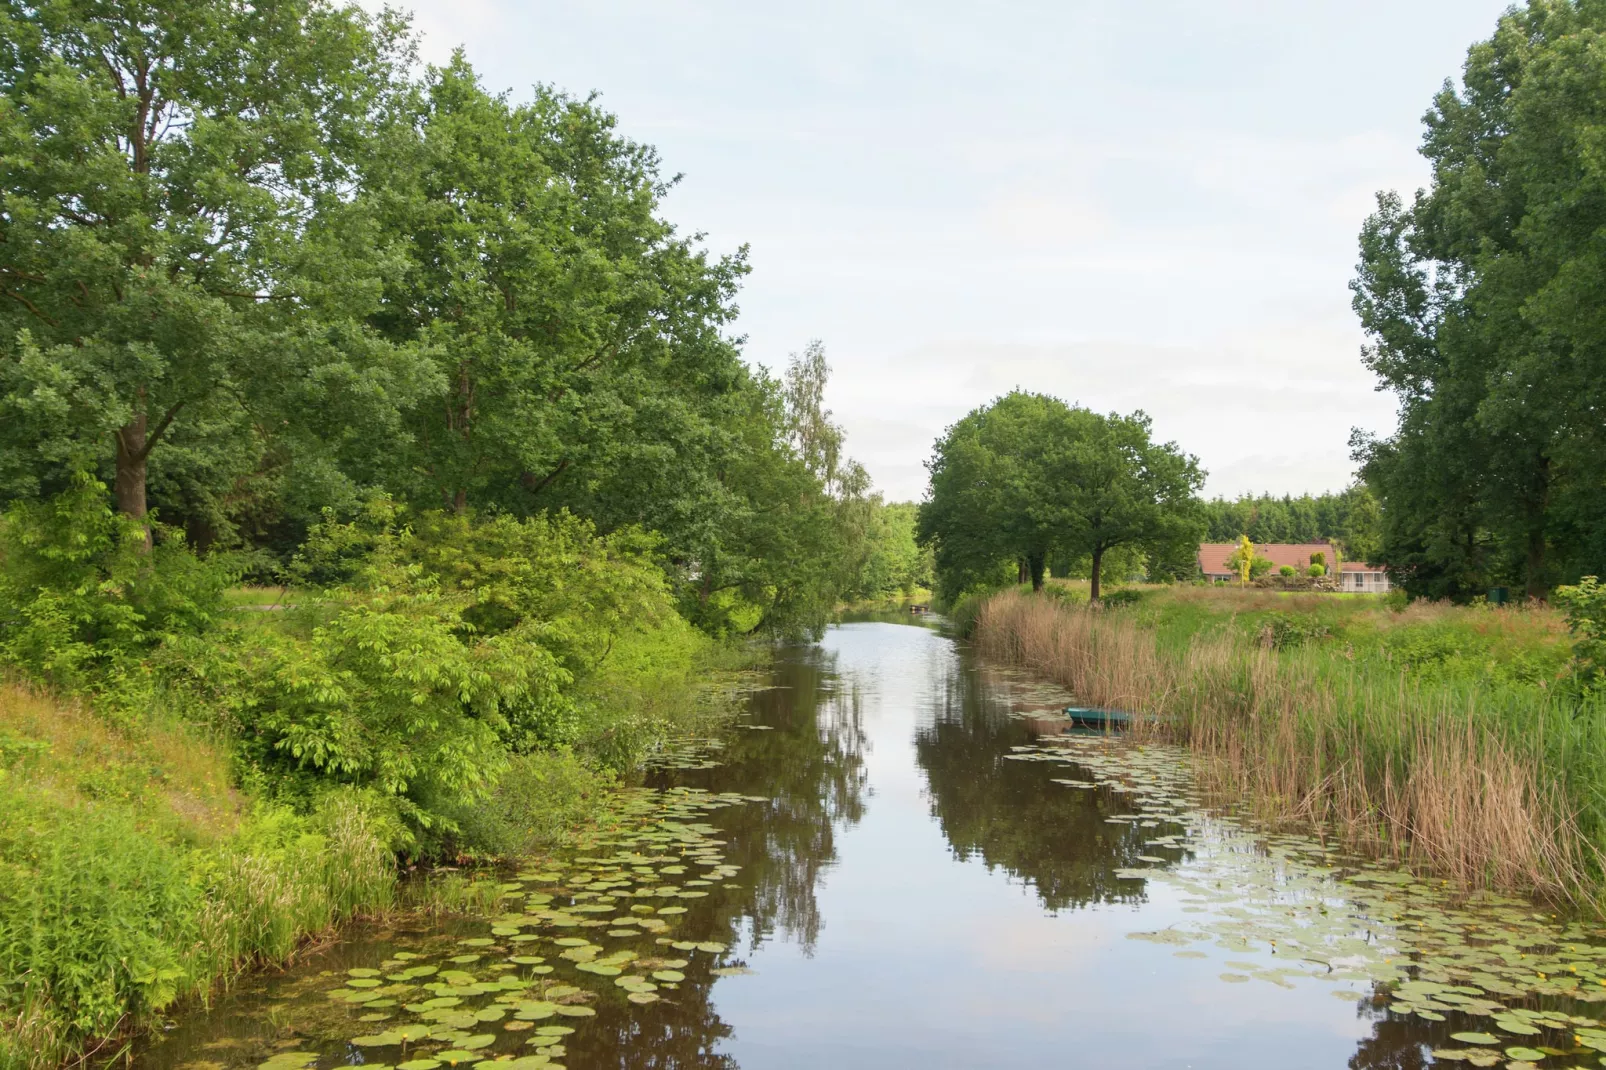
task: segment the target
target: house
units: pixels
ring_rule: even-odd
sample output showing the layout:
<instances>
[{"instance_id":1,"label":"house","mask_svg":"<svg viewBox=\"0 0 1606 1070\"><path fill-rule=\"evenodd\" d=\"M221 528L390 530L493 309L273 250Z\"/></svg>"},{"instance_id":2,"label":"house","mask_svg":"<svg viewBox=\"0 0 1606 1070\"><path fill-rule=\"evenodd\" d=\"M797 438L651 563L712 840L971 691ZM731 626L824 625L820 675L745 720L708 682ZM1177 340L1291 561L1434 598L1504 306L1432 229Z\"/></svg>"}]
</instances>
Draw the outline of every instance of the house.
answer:
<instances>
[{"instance_id":1,"label":"house","mask_svg":"<svg viewBox=\"0 0 1606 1070\"><path fill-rule=\"evenodd\" d=\"M1274 573L1284 567L1291 567L1302 574L1308 570L1314 557L1319 554L1331 576L1340 557L1330 543L1308 543L1304 544L1258 544L1255 548L1256 558L1270 560ZM1240 577L1229 561L1238 550L1237 543L1206 543L1199 546L1198 565L1205 578L1212 582L1236 582ZM1386 571L1358 562L1339 563L1337 575L1340 590L1350 592L1386 592L1391 588Z\"/></svg>"},{"instance_id":2,"label":"house","mask_svg":"<svg viewBox=\"0 0 1606 1070\"><path fill-rule=\"evenodd\" d=\"M1341 564L1340 589L1346 592L1362 592L1383 593L1391 590L1391 583L1387 573L1383 568L1371 566L1361 562L1352 562L1346 561Z\"/></svg>"}]
</instances>

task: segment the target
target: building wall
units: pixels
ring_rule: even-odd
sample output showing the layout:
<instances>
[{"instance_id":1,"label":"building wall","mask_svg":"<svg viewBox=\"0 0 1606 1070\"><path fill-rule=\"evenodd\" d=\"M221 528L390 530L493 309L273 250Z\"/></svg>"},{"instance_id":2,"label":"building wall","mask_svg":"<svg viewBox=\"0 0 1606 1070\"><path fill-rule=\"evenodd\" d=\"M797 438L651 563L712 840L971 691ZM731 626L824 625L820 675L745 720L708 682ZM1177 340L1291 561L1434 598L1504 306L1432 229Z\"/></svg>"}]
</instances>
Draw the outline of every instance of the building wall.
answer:
<instances>
[{"instance_id":1,"label":"building wall","mask_svg":"<svg viewBox=\"0 0 1606 1070\"><path fill-rule=\"evenodd\" d=\"M1342 573L1341 589L1345 591L1358 592L1385 593L1392 588L1386 572L1380 570L1374 571L1346 571Z\"/></svg>"}]
</instances>

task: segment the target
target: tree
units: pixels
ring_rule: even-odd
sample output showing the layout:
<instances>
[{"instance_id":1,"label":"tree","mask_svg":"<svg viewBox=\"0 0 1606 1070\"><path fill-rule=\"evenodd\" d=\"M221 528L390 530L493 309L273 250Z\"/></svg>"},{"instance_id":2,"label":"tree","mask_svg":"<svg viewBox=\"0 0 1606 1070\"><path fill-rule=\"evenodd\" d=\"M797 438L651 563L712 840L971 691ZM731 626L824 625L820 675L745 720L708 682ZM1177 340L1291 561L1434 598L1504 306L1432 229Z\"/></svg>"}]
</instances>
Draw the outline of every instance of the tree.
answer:
<instances>
[{"instance_id":1,"label":"tree","mask_svg":"<svg viewBox=\"0 0 1606 1070\"><path fill-rule=\"evenodd\" d=\"M1100 597L1104 554L1119 547L1154 547L1161 551L1183 543L1197 544L1205 526L1197 498L1204 476L1196 460L1172 443L1155 444L1151 439L1151 420L1143 413L1104 416L1085 409L1062 407L1043 465L1041 496L1032 513L1053 526L1066 547L1090 556L1090 599L1096 603Z\"/></svg>"},{"instance_id":2,"label":"tree","mask_svg":"<svg viewBox=\"0 0 1606 1070\"><path fill-rule=\"evenodd\" d=\"M148 471L161 450L187 433L197 449L211 430L229 442L269 424L258 401L293 395L299 382L335 384L366 375L371 350L342 348L343 326L368 293L370 249L353 193L378 116L407 56L401 23L315 0L249 5L217 0L44 0L7 0L0 9L0 386L5 400L0 415L0 493L15 497L60 487L77 466L108 464L119 511L141 521L148 511Z\"/></svg>"},{"instance_id":3,"label":"tree","mask_svg":"<svg viewBox=\"0 0 1606 1070\"><path fill-rule=\"evenodd\" d=\"M1254 571L1257 559L1254 543L1245 535L1240 535L1238 547L1229 558L1227 564L1238 572L1241 585L1246 587L1254 575Z\"/></svg>"},{"instance_id":4,"label":"tree","mask_svg":"<svg viewBox=\"0 0 1606 1070\"><path fill-rule=\"evenodd\" d=\"M1533 0L1501 18L1494 36L1470 49L1461 86L1445 85L1427 116L1423 152L1433 166L1433 183L1410 203L1384 193L1362 232L1354 305L1372 339L1364 357L1381 382L1400 398L1400 427L1381 442L1358 436L1356 454L1384 506L1380 557L1412 595L1467 597L1494 582L1520 582L1536 597L1556 582L1598 570L1606 557L1606 495L1597 476L1606 385L1606 321L1596 299L1606 275L1606 253L1596 238L1606 221L1606 170L1591 149L1606 111L1605 7L1588 0Z\"/></svg>"},{"instance_id":5,"label":"tree","mask_svg":"<svg viewBox=\"0 0 1606 1070\"><path fill-rule=\"evenodd\" d=\"M1149 418L1140 412L1127 417L1100 415L1043 395L1015 392L964 417L938 442L931 462L931 494L921 508L920 535L935 548L937 570L950 594L996 570L1000 559L1023 561L1036 590L1042 587L1047 561L1054 552L1088 557L1092 598L1099 598L1105 554L1122 547L1150 550L1170 560L1181 543L1197 543L1204 522L1195 496L1203 478L1196 461L1171 443L1152 443Z\"/></svg>"},{"instance_id":6,"label":"tree","mask_svg":"<svg viewBox=\"0 0 1606 1070\"><path fill-rule=\"evenodd\" d=\"M1233 500L1219 498L1203 503L1207 525L1205 541L1230 543L1244 533L1257 544L1330 542L1344 547L1353 558L1374 561L1380 539L1382 519L1377 497L1367 485L1359 483L1341 492L1316 495L1245 495Z\"/></svg>"},{"instance_id":7,"label":"tree","mask_svg":"<svg viewBox=\"0 0 1606 1070\"><path fill-rule=\"evenodd\" d=\"M439 386L410 410L388 475L412 500L462 511L473 505L523 514L565 506L607 529L639 523L662 530L676 547L732 440L721 429L739 416L747 377L735 346L721 331L730 320L744 254L712 261L658 215L667 188L653 150L617 136L613 115L542 86L526 104L486 92L460 53L428 73L412 121L415 133L374 195L385 232L402 253L401 269L390 277L372 323L388 340L429 354Z\"/></svg>"},{"instance_id":8,"label":"tree","mask_svg":"<svg viewBox=\"0 0 1606 1070\"><path fill-rule=\"evenodd\" d=\"M1039 507L1046 477L1040 462L1048 449L1053 425L1065 403L1049 397L1017 391L975 410L953 425L936 444L928 466L931 490L919 513L919 539L933 548L937 574L946 598L996 577L1003 562L1019 563L1037 590L1042 587L1050 554L1063 533L1056 519Z\"/></svg>"}]
</instances>

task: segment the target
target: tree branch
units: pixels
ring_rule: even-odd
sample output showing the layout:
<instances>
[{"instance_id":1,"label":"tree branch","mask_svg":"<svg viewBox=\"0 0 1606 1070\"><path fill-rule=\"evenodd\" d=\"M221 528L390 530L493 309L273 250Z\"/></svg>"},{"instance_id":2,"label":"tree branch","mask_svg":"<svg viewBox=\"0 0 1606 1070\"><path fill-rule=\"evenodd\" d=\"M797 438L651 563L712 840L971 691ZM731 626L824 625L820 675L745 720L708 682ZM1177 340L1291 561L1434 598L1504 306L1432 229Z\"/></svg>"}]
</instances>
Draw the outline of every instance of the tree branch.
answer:
<instances>
[{"instance_id":1,"label":"tree branch","mask_svg":"<svg viewBox=\"0 0 1606 1070\"><path fill-rule=\"evenodd\" d=\"M43 322L52 327L58 326L57 321L48 316L26 297L11 290L0 290L0 294L15 300L26 308L30 313Z\"/></svg>"},{"instance_id":2,"label":"tree branch","mask_svg":"<svg viewBox=\"0 0 1606 1070\"><path fill-rule=\"evenodd\" d=\"M520 482L533 494L538 494L559 477L570 466L570 459L564 458L547 476L538 480L533 473L526 472L521 475Z\"/></svg>"},{"instance_id":3,"label":"tree branch","mask_svg":"<svg viewBox=\"0 0 1606 1070\"><path fill-rule=\"evenodd\" d=\"M136 460L144 461L149 456L154 446L168 428L178 413L184 406L185 402L179 401L169 408L152 431L148 435L143 449L138 453Z\"/></svg>"}]
</instances>

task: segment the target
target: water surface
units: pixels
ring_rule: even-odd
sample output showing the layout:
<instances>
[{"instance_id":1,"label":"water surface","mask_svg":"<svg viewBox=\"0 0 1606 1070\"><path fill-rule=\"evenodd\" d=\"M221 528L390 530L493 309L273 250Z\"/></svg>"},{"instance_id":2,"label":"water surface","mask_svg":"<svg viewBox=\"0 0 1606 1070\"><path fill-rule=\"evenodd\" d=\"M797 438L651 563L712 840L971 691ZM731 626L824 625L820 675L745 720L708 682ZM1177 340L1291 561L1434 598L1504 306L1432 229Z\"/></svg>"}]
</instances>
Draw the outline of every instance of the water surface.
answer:
<instances>
[{"instance_id":1,"label":"water surface","mask_svg":"<svg viewBox=\"0 0 1606 1070\"><path fill-rule=\"evenodd\" d=\"M1358 864L1305 837L1266 835L1210 807L1193 788L1185 755L1062 732L1052 713L1070 698L1021 674L979 664L935 629L899 620L868 620L834 626L820 645L785 650L745 718L703 762L683 760L649 774L651 787L709 793L671 796L650 837L582 847L561 871L525 874L506 917L363 928L285 972L251 979L208 1011L187 1014L135 1059L147 1070L216 1070L409 1064L478 1037L469 1065L665 1068L1108 1067L1418 1067L1433 1063L1432 1051L1480 1050L1479 1065L1514 1045L1549 1045L1538 1066L1596 1066L1600 1054L1581 1046L1600 955L1579 951L1565 991L1544 975L1527 990L1528 953L1588 934L1561 930L1521 903L1452 908L1439 891L1387 867ZM393 1047L350 1044L350 1038L410 1022L431 993L400 988L381 1010L328 997L371 971L380 984L423 962L460 971L475 987L458 1005L455 1039ZM1423 981L1412 961L1487 946L1482 964L1432 965ZM559 939L600 961L630 953L611 974L583 972ZM1500 911L1529 943L1479 929ZM1499 1042L1471 1049L1451 1034L1489 1029ZM634 1003L617 983L635 976L652 1002ZM561 1013L529 1009L573 988ZM585 892L593 871L616 886ZM538 1028L573 1030L534 1045Z\"/></svg>"}]
</instances>

